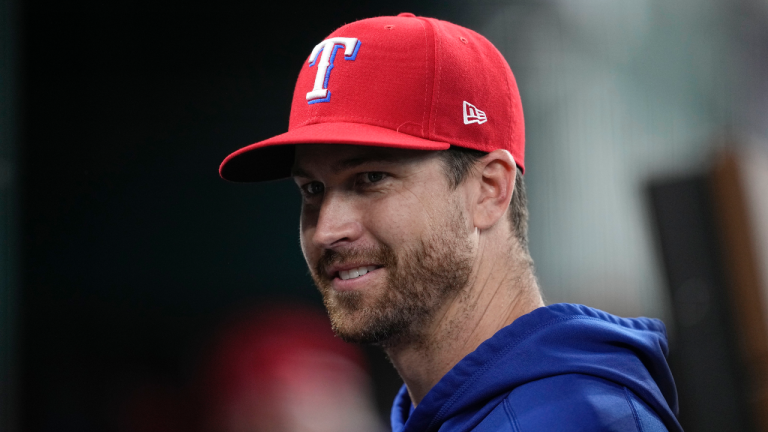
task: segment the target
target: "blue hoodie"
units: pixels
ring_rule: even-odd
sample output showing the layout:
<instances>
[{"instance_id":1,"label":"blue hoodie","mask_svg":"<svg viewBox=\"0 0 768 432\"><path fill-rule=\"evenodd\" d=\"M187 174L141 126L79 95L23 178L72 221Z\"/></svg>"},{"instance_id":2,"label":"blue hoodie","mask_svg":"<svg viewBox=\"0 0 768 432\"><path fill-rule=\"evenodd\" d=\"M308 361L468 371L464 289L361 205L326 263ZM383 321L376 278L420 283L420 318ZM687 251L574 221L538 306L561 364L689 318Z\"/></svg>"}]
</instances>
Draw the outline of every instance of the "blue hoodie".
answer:
<instances>
[{"instance_id":1,"label":"blue hoodie","mask_svg":"<svg viewBox=\"0 0 768 432\"><path fill-rule=\"evenodd\" d=\"M534 310L502 329L459 362L435 385L414 410L404 385L395 400L391 417L393 432L459 432L596 431L683 431L677 420L677 397L675 385L666 361L668 349L664 324L659 320L644 318L624 319L582 305L556 304Z\"/></svg>"}]
</instances>

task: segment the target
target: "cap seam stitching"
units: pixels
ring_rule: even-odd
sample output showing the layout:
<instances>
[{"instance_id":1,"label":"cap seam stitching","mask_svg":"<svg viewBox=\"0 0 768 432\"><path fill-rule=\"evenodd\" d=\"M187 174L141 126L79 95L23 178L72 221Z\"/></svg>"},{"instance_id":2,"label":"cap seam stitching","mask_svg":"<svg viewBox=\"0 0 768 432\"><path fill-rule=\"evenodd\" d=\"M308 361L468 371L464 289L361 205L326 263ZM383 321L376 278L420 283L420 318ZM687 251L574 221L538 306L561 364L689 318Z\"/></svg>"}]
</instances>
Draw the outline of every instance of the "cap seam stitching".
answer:
<instances>
[{"instance_id":1,"label":"cap seam stitching","mask_svg":"<svg viewBox=\"0 0 768 432\"><path fill-rule=\"evenodd\" d=\"M515 118L515 105L512 100L512 95L510 81L510 76L506 72L505 64L508 65L508 63L502 53L497 49L496 49L498 60L502 62L501 66L501 70L505 71L505 79L507 90L507 95L511 110L511 114L509 124L510 128L508 132L509 136L508 136L510 147L510 149L513 148L512 142L516 128L513 123ZM515 161L516 165L519 162ZM510 69L511 72L511 66Z\"/></svg>"},{"instance_id":2,"label":"cap seam stitching","mask_svg":"<svg viewBox=\"0 0 768 432\"><path fill-rule=\"evenodd\" d=\"M428 79L429 70L428 57L428 51L429 47L426 29L422 20L418 20L422 28L424 36L425 48L424 55L425 53L425 76L424 74L425 87L422 118L421 127L421 131L422 137L429 134L425 134L424 127L428 107L427 106Z\"/></svg>"},{"instance_id":3,"label":"cap seam stitching","mask_svg":"<svg viewBox=\"0 0 768 432\"><path fill-rule=\"evenodd\" d=\"M437 85L437 93L435 102L433 102L433 106L435 106L435 111L434 120L432 128L430 132L430 136L434 135L436 128L438 115L437 112L439 106L439 102L441 87L441 83L437 81L442 78L442 62L437 59L441 57L442 49L442 38L439 39L439 44L435 43L438 48L436 55L435 61L438 62L438 70L437 76L435 78ZM435 38L438 39L438 33L439 32L435 31ZM434 23L433 28L439 24L440 23Z\"/></svg>"},{"instance_id":4,"label":"cap seam stitching","mask_svg":"<svg viewBox=\"0 0 768 432\"><path fill-rule=\"evenodd\" d=\"M322 123L313 123L315 120L328 119L344 120L345 119L355 119L372 120L384 124L391 125L396 127L400 127L407 123L416 123L414 122L407 121L404 123L397 123L379 119L375 118L360 116L314 116L297 125L296 128L313 124L324 124ZM369 124L367 123L358 123L361 124ZM394 130L398 133L400 131Z\"/></svg>"}]
</instances>

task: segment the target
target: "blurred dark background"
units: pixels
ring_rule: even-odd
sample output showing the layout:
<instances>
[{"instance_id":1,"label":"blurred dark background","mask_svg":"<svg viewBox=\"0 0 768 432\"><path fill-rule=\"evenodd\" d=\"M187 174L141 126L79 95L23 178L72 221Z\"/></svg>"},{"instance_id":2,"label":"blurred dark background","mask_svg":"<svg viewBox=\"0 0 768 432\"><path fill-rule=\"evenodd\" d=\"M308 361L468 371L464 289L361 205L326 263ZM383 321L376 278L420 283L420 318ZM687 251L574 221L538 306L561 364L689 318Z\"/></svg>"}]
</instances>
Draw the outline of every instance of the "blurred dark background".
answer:
<instances>
[{"instance_id":1,"label":"blurred dark background","mask_svg":"<svg viewBox=\"0 0 768 432\"><path fill-rule=\"evenodd\" d=\"M410 11L428 15L434 12L426 2L292 2L86 1L33 1L16 2L18 50L18 246L19 275L17 357L18 424L23 431L115 431L120 405L138 388L151 383L182 392L194 373L198 351L223 318L268 299L286 299L322 306L308 274L298 245L298 194L291 182L256 185L229 184L218 177L217 166L229 151L285 131L296 75L311 48L339 25L366 17ZM382 409L399 386L397 374L384 372ZM371 350L376 369L391 368L380 355Z\"/></svg>"},{"instance_id":2,"label":"blurred dark background","mask_svg":"<svg viewBox=\"0 0 768 432\"><path fill-rule=\"evenodd\" d=\"M727 270L721 263L707 184L711 159L722 150L743 147L768 149L768 4L763 0L605 0L511 1L265 2L97 1L0 0L0 429L4 431L124 431L125 408L141 393L170 409L193 387L201 361L224 323L270 301L291 302L322 308L298 248L298 194L289 180L257 185L230 184L218 178L217 166L232 150L286 131L295 78L313 47L340 25L363 18L407 12L449 20L484 33L505 55L517 77L525 107L527 136L526 174L531 212L531 249L547 301L580 302L622 315L646 315L664 318L670 328L680 390L684 426L691 430L723 430L716 421L686 426L697 418L696 410L747 428L746 410L721 401L748 399L731 320L734 313L714 308L727 294L703 295L697 269L722 266L707 280L714 289L726 290ZM365 348L379 413L384 420L401 381L377 348ZM709 358L696 340L721 340ZM680 218L679 205L704 221L697 225ZM710 250L695 266L689 260L691 250ZM693 227L699 230L676 238L663 233ZM676 257L694 270L675 273ZM679 303L693 307L680 319ZM716 359L692 368L691 360ZM764 255L757 262L768 269Z\"/></svg>"}]
</instances>

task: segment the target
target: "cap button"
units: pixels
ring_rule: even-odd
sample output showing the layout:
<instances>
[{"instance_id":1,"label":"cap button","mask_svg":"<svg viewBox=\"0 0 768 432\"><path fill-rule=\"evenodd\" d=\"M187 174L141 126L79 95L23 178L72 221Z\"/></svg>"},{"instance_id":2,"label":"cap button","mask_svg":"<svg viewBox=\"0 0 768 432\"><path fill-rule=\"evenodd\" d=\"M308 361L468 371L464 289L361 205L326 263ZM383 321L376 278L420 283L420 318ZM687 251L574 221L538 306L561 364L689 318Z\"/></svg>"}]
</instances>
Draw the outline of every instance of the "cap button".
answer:
<instances>
[{"instance_id":1,"label":"cap button","mask_svg":"<svg viewBox=\"0 0 768 432\"><path fill-rule=\"evenodd\" d=\"M416 16L412 13L408 13L406 11L405 13L401 13L396 16L400 17L414 17Z\"/></svg>"}]
</instances>

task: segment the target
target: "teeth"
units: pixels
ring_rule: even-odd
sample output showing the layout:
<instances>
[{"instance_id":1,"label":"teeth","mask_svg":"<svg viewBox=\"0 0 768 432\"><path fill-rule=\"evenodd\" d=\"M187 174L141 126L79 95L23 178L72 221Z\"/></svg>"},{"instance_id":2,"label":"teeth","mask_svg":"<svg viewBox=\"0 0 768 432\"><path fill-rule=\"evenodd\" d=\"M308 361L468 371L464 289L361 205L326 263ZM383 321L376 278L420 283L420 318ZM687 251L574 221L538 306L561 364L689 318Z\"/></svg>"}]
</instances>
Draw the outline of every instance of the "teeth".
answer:
<instances>
[{"instance_id":1,"label":"teeth","mask_svg":"<svg viewBox=\"0 0 768 432\"><path fill-rule=\"evenodd\" d=\"M376 269L376 266L365 266L354 269L348 270L343 270L339 272L340 279L344 280L353 279L361 276L367 274L367 273Z\"/></svg>"}]
</instances>

